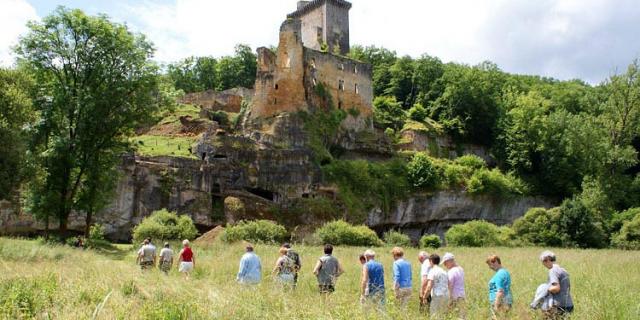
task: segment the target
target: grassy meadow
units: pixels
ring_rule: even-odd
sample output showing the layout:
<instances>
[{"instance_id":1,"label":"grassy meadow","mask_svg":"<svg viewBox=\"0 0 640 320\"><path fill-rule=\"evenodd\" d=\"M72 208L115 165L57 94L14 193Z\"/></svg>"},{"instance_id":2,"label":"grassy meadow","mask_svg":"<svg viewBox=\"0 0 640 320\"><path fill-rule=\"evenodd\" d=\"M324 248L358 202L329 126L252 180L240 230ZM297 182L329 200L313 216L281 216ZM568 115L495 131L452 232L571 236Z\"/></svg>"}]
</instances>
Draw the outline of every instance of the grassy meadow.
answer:
<instances>
[{"instance_id":1,"label":"grassy meadow","mask_svg":"<svg viewBox=\"0 0 640 320\"><path fill-rule=\"evenodd\" d=\"M375 248L380 260L384 263L387 291L387 305L385 314L365 314L358 301L360 272L357 256L365 248L351 247L335 247L334 254L343 263L346 273L338 279L336 291L326 305L322 303L317 292L316 280L311 271L323 248L312 246L293 246L301 255L303 266L297 290L293 292L284 292L277 287L269 274L277 257L277 246L257 245L256 252L261 258L263 266L263 283L255 288L244 288L235 283L238 261L244 250L242 244L214 243L206 247L195 246L196 270L188 282L175 269L167 276L156 270L143 273L135 264L135 249L126 245L118 245L112 250L95 251L74 249L69 247L45 245L33 240L0 238L0 319L34 318L39 319L359 319L410 319L427 318L419 313L417 294L419 266L417 260L418 249L409 248L406 255L413 267L414 297L407 313L396 308L391 288L391 248ZM640 251L556 249L559 262L571 275L573 296L576 307L573 319L640 319L640 275L638 267ZM542 248L450 248L437 249L436 253L453 252L465 270L469 319L489 319L487 283L493 273L484 262L488 254L497 253L512 275L514 308L509 316L514 319L537 319L540 315L527 309L536 287L546 280L546 270L537 259Z\"/></svg>"}]
</instances>

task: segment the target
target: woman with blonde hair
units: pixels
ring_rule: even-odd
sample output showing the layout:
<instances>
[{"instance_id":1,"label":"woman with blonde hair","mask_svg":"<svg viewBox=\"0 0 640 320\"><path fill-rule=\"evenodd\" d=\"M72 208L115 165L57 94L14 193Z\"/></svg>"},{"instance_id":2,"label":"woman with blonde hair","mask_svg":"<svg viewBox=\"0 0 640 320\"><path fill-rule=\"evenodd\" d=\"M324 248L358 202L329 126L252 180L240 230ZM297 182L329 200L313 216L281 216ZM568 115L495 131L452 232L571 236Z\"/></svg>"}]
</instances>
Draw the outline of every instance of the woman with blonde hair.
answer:
<instances>
[{"instance_id":1,"label":"woman with blonde hair","mask_svg":"<svg viewBox=\"0 0 640 320\"><path fill-rule=\"evenodd\" d=\"M191 272L195 266L195 256L190 246L189 240L185 239L182 243L184 248L179 252L179 258L178 262L179 266L179 272L184 273L188 280Z\"/></svg>"},{"instance_id":2,"label":"woman with blonde hair","mask_svg":"<svg viewBox=\"0 0 640 320\"><path fill-rule=\"evenodd\" d=\"M272 273L275 277L277 282L281 284L285 288L292 288L293 286L294 280L295 264L293 260L287 256L288 249L282 246L279 250L280 256L277 260L274 268Z\"/></svg>"}]
</instances>

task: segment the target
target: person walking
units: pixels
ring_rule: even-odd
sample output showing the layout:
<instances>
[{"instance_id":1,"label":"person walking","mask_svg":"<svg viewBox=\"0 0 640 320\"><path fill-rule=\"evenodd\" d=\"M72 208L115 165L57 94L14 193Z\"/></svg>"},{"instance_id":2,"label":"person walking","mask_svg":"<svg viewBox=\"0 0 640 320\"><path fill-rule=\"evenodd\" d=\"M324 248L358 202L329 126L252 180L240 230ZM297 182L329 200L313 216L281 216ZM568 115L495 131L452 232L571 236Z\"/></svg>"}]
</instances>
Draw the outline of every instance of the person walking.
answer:
<instances>
[{"instance_id":1,"label":"person walking","mask_svg":"<svg viewBox=\"0 0 640 320\"><path fill-rule=\"evenodd\" d=\"M170 271L173 264L173 251L174 250L170 249L170 245L169 242L165 242L164 245L163 249L161 249L160 253L159 262L159 266L160 270L164 272L166 275Z\"/></svg>"},{"instance_id":2,"label":"person walking","mask_svg":"<svg viewBox=\"0 0 640 320\"><path fill-rule=\"evenodd\" d=\"M336 280L344 271L337 258L332 255L333 247L331 244L325 244L324 249L324 255L319 258L314 268L313 273L317 278L320 293L325 303L329 295L335 291Z\"/></svg>"},{"instance_id":3,"label":"person walking","mask_svg":"<svg viewBox=\"0 0 640 320\"><path fill-rule=\"evenodd\" d=\"M445 253L442 259L444 266L448 269L449 291L450 297L449 302L450 308L453 313L457 315L459 319L464 319L466 315L465 296L464 272L463 268L456 263L454 255L451 253Z\"/></svg>"},{"instance_id":4,"label":"person walking","mask_svg":"<svg viewBox=\"0 0 640 320\"><path fill-rule=\"evenodd\" d=\"M189 240L185 239L182 243L184 248L179 252L179 261L178 259L179 267L179 272L184 273L186 278L189 279L191 273L195 267L195 256L191 248L190 249L190 244Z\"/></svg>"},{"instance_id":5,"label":"person walking","mask_svg":"<svg viewBox=\"0 0 640 320\"><path fill-rule=\"evenodd\" d=\"M489 300L492 312L492 319L497 319L504 318L505 314L510 310L513 302L511 291L511 278L509 272L502 266L500 258L496 255L491 255L487 258L486 262L490 269L494 270L495 273L489 282Z\"/></svg>"},{"instance_id":6,"label":"person walking","mask_svg":"<svg viewBox=\"0 0 640 320\"><path fill-rule=\"evenodd\" d=\"M279 250L280 255L276 262L272 273L275 277L277 282L285 289L292 289L294 280L294 274L295 266L293 260L287 256L288 249L283 247L282 246Z\"/></svg>"},{"instance_id":7,"label":"person walking","mask_svg":"<svg viewBox=\"0 0 640 320\"><path fill-rule=\"evenodd\" d=\"M421 311L424 312L429 310L429 304L431 300L430 292L426 289L428 281L427 277L429 272L431 269L431 264L429 260L429 254L424 251L420 251L418 255L418 260L421 266L420 270L420 277L421 283L419 292L420 308ZM424 292L427 295L423 295Z\"/></svg>"},{"instance_id":8,"label":"person walking","mask_svg":"<svg viewBox=\"0 0 640 320\"><path fill-rule=\"evenodd\" d=\"M298 253L294 250L292 249L290 244L289 243L285 243L281 246L287 249L287 255L294 263L294 267L295 267L293 275L294 276L293 281L293 288L295 289L297 285L298 279L298 274L300 271L302 266L300 257Z\"/></svg>"},{"instance_id":9,"label":"person walking","mask_svg":"<svg viewBox=\"0 0 640 320\"><path fill-rule=\"evenodd\" d=\"M548 291L552 296L554 302L550 309L544 312L544 317L547 319L560 319L568 317L573 312L574 308L570 290L571 288L569 273L556 262L556 255L550 251L544 251L540 256L540 260L544 266L548 269Z\"/></svg>"},{"instance_id":10,"label":"person walking","mask_svg":"<svg viewBox=\"0 0 640 320\"><path fill-rule=\"evenodd\" d=\"M361 285L361 294L360 301L364 304L373 304L380 310L384 307L385 301L384 270L383 265L375 260L375 251L369 249L364 252L365 258L367 261L363 266L362 270Z\"/></svg>"},{"instance_id":11,"label":"person walking","mask_svg":"<svg viewBox=\"0 0 640 320\"><path fill-rule=\"evenodd\" d=\"M396 300L401 308L401 309L406 310L412 291L412 279L411 264L404 259L404 250L400 247L394 247L391 252L394 260L393 266L394 291Z\"/></svg>"},{"instance_id":12,"label":"person walking","mask_svg":"<svg viewBox=\"0 0 640 320\"><path fill-rule=\"evenodd\" d=\"M236 280L238 283L250 285L257 284L261 281L261 263L260 259L254 251L253 245L247 244L245 247L245 251L244 255L240 259L239 269Z\"/></svg>"},{"instance_id":13,"label":"person walking","mask_svg":"<svg viewBox=\"0 0 640 320\"><path fill-rule=\"evenodd\" d=\"M141 270L148 270L152 268L156 265L156 251L155 246L150 244L150 239L145 239L142 246L138 251L136 260L136 264L140 264Z\"/></svg>"},{"instance_id":14,"label":"person walking","mask_svg":"<svg viewBox=\"0 0 640 320\"><path fill-rule=\"evenodd\" d=\"M439 266L440 262L440 256L436 254L431 254L429 257L430 269L427 276L427 284L424 291L420 294L425 298L428 294L431 298L429 305L429 314L432 319L440 319L446 316L449 299L449 291L448 276L446 272Z\"/></svg>"}]
</instances>

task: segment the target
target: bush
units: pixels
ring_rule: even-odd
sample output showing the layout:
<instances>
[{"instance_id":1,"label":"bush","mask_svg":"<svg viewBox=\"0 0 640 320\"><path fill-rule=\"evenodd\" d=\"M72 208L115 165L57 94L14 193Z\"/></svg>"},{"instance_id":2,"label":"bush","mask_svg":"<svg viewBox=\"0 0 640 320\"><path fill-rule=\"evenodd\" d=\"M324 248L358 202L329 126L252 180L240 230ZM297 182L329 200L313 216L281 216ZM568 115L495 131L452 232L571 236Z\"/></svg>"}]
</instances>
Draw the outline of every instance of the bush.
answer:
<instances>
[{"instance_id":1,"label":"bush","mask_svg":"<svg viewBox=\"0 0 640 320\"><path fill-rule=\"evenodd\" d=\"M90 227L89 232L89 238L86 239L85 244L86 248L104 248L112 245L105 239L105 234L104 227L100 224L95 224Z\"/></svg>"},{"instance_id":2,"label":"bush","mask_svg":"<svg viewBox=\"0 0 640 320\"><path fill-rule=\"evenodd\" d=\"M427 153L419 152L414 155L407 166L407 175L409 183L414 187L421 189L436 188L440 182L441 178L441 174L437 168L426 154Z\"/></svg>"},{"instance_id":3,"label":"bush","mask_svg":"<svg viewBox=\"0 0 640 320\"><path fill-rule=\"evenodd\" d=\"M501 231L499 227L493 224L483 220L476 220L452 226L445 234L445 238L447 242L447 245L458 246L480 247L485 246L494 246L503 245L501 238Z\"/></svg>"},{"instance_id":4,"label":"bush","mask_svg":"<svg viewBox=\"0 0 640 320\"><path fill-rule=\"evenodd\" d=\"M622 227L625 222L633 220L636 216L640 215L640 208L631 208L621 212L615 212L612 217L609 224L611 229L612 233L616 233L620 231Z\"/></svg>"},{"instance_id":5,"label":"bush","mask_svg":"<svg viewBox=\"0 0 640 320\"><path fill-rule=\"evenodd\" d=\"M467 191L471 194L487 194L504 197L523 194L526 192L526 188L523 182L519 179L509 174L506 175L502 173L497 169L490 170L486 169L481 169L474 172L467 182Z\"/></svg>"},{"instance_id":6,"label":"bush","mask_svg":"<svg viewBox=\"0 0 640 320\"><path fill-rule=\"evenodd\" d=\"M246 221L242 220L235 224L227 227L221 237L222 240L229 243L243 240L251 242L271 243L275 244L284 242L288 237L285 227L269 220L264 220Z\"/></svg>"},{"instance_id":7,"label":"bush","mask_svg":"<svg viewBox=\"0 0 640 320\"><path fill-rule=\"evenodd\" d=\"M485 160L475 155L464 155L460 157L459 157L454 160L454 163L460 165L471 168L477 170L484 168L486 168L486 164Z\"/></svg>"},{"instance_id":8,"label":"bush","mask_svg":"<svg viewBox=\"0 0 640 320\"><path fill-rule=\"evenodd\" d=\"M139 243L146 238L150 238L160 240L171 240L194 239L198 232L190 217L183 215L179 216L174 212L170 212L165 209L155 211L148 217L144 218L140 224L133 229L133 237L134 243Z\"/></svg>"},{"instance_id":9,"label":"bush","mask_svg":"<svg viewBox=\"0 0 640 320\"><path fill-rule=\"evenodd\" d=\"M607 238L604 232L601 222L597 221L592 210L589 210L581 200L575 199L568 199L563 202L560 208L559 225L561 232L565 234L571 245L573 245L584 248L601 248L607 245Z\"/></svg>"},{"instance_id":10,"label":"bush","mask_svg":"<svg viewBox=\"0 0 640 320\"><path fill-rule=\"evenodd\" d=\"M640 215L637 214L632 220L624 222L620 232L613 237L612 242L615 247L622 249L636 250L640 250Z\"/></svg>"},{"instance_id":11,"label":"bush","mask_svg":"<svg viewBox=\"0 0 640 320\"><path fill-rule=\"evenodd\" d=\"M561 246L564 241L564 236L559 228L559 218L560 213L559 209L546 210L545 208L531 208L526 212L524 216L517 219L513 224L513 230L517 238L530 245L549 246Z\"/></svg>"},{"instance_id":12,"label":"bush","mask_svg":"<svg viewBox=\"0 0 640 320\"><path fill-rule=\"evenodd\" d=\"M425 234L420 238L419 242L420 248L439 248L442 244L442 242L439 236L434 234Z\"/></svg>"},{"instance_id":13,"label":"bush","mask_svg":"<svg viewBox=\"0 0 640 320\"><path fill-rule=\"evenodd\" d=\"M387 245L391 246L408 247L412 245L411 240L408 235L395 231L391 230L389 231L384 233L383 236L384 241Z\"/></svg>"},{"instance_id":14,"label":"bush","mask_svg":"<svg viewBox=\"0 0 640 320\"><path fill-rule=\"evenodd\" d=\"M342 220L336 220L338 221L329 222L317 229L315 234L320 238L323 243L328 243L334 245L370 246L380 246L384 244L382 242L374 231L363 225L358 226L354 226Z\"/></svg>"}]
</instances>

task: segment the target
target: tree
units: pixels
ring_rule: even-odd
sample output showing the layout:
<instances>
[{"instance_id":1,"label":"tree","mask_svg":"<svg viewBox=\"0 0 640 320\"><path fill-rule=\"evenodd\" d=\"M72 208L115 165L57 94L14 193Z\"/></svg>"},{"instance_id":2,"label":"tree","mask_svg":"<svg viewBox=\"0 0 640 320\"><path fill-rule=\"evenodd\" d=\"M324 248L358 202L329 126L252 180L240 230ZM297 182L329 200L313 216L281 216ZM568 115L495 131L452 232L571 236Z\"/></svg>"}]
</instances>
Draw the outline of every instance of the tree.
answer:
<instances>
[{"instance_id":1,"label":"tree","mask_svg":"<svg viewBox=\"0 0 640 320\"><path fill-rule=\"evenodd\" d=\"M470 68L464 65L448 64L440 80L443 84L442 94L429 106L430 116L441 123L449 133L458 141L464 141L491 146L497 134L497 123L501 116L501 100L502 86L505 76L494 63L485 62L477 66Z\"/></svg>"},{"instance_id":2,"label":"tree","mask_svg":"<svg viewBox=\"0 0 640 320\"><path fill-rule=\"evenodd\" d=\"M414 81L414 65L413 60L410 56L405 56L397 60L389 69L390 77L389 86L385 89L384 94L391 96L395 96L397 101L401 103L404 109L410 108L415 100L415 95L416 93Z\"/></svg>"},{"instance_id":3,"label":"tree","mask_svg":"<svg viewBox=\"0 0 640 320\"><path fill-rule=\"evenodd\" d=\"M33 80L22 70L0 68L0 142L0 188L0 199L9 198L12 192L18 189L20 183L24 177L25 171L25 155L27 148L27 140L28 128L32 125L36 118L33 108L30 90L34 87Z\"/></svg>"},{"instance_id":4,"label":"tree","mask_svg":"<svg viewBox=\"0 0 640 320\"><path fill-rule=\"evenodd\" d=\"M406 115L400 103L396 101L395 97L384 96L380 96L375 98L373 102L374 122L375 125L381 128L387 128L389 127L393 129L397 132L401 129L405 121Z\"/></svg>"},{"instance_id":5,"label":"tree","mask_svg":"<svg viewBox=\"0 0 640 320\"><path fill-rule=\"evenodd\" d=\"M218 82L216 89L220 91L239 86L250 88L254 86L257 69L257 57L251 50L249 46L240 44L235 47L235 55L222 57L218 62L216 71L217 71Z\"/></svg>"},{"instance_id":6,"label":"tree","mask_svg":"<svg viewBox=\"0 0 640 320\"><path fill-rule=\"evenodd\" d=\"M43 118L36 128L33 151L43 174L33 185L31 204L33 212L39 217L48 220L49 215L54 215L60 223L60 231L65 233L69 214L72 210L89 206L83 199L92 199L94 210L98 210L96 197L86 196L93 187L99 193L109 191L110 185L90 185L105 168L105 162L99 159L119 154L127 149L128 138L136 127L149 123L160 106L168 102L158 88L158 67L149 60L153 53L153 47L143 36L131 33L125 25L113 23L105 16L87 16L81 11L58 7L52 15L46 17L40 22L29 22L29 33L21 39L16 51L36 79L37 91L35 108Z\"/></svg>"}]
</instances>

